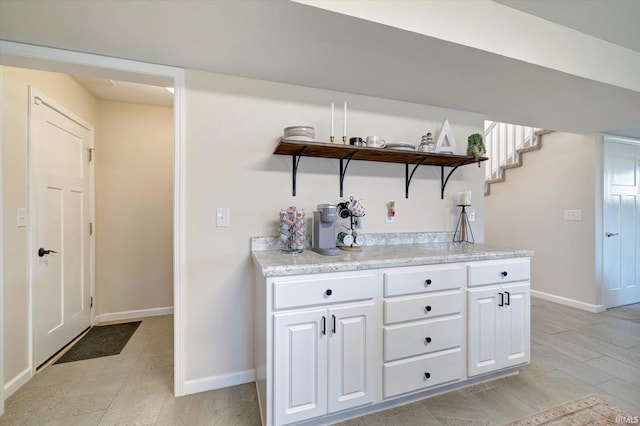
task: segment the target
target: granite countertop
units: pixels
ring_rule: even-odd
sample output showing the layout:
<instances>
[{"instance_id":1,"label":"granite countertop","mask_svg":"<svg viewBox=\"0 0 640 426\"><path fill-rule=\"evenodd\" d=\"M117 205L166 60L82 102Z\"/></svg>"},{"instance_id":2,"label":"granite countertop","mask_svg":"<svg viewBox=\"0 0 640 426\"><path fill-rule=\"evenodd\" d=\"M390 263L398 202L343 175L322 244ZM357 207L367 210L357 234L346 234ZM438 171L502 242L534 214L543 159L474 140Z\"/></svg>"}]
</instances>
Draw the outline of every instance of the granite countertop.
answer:
<instances>
[{"instance_id":1,"label":"granite countertop","mask_svg":"<svg viewBox=\"0 0 640 426\"><path fill-rule=\"evenodd\" d=\"M252 258L265 277L289 275L372 269L391 267L411 266L459 262L474 261L522 257L529 257L533 255L533 251L507 248L484 244L478 244L443 242L417 243L364 246L362 252L350 252L342 251L338 256L325 256L306 248L303 253L293 255L272 249L266 250L252 250Z\"/></svg>"}]
</instances>

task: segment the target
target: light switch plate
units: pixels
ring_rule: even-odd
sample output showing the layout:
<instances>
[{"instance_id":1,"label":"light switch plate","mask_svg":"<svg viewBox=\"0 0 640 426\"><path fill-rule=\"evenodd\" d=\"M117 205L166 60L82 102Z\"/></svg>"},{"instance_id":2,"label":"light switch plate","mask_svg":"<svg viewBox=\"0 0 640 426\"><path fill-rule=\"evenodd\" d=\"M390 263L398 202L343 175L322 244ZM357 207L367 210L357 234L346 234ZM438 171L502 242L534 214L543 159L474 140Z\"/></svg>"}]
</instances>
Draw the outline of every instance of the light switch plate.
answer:
<instances>
[{"instance_id":1,"label":"light switch plate","mask_svg":"<svg viewBox=\"0 0 640 426\"><path fill-rule=\"evenodd\" d=\"M16 211L16 227L26 227L27 225L27 217L26 208L17 208Z\"/></svg>"},{"instance_id":2,"label":"light switch plate","mask_svg":"<svg viewBox=\"0 0 640 426\"><path fill-rule=\"evenodd\" d=\"M582 221L582 210L565 210L565 212L564 219L568 221Z\"/></svg>"},{"instance_id":3,"label":"light switch plate","mask_svg":"<svg viewBox=\"0 0 640 426\"><path fill-rule=\"evenodd\" d=\"M219 227L229 227L230 225L230 209L228 208L217 208L216 215L216 226Z\"/></svg>"},{"instance_id":4,"label":"light switch plate","mask_svg":"<svg viewBox=\"0 0 640 426\"><path fill-rule=\"evenodd\" d=\"M473 222L475 222L475 210L471 209L467 211L467 218L470 223Z\"/></svg>"}]
</instances>

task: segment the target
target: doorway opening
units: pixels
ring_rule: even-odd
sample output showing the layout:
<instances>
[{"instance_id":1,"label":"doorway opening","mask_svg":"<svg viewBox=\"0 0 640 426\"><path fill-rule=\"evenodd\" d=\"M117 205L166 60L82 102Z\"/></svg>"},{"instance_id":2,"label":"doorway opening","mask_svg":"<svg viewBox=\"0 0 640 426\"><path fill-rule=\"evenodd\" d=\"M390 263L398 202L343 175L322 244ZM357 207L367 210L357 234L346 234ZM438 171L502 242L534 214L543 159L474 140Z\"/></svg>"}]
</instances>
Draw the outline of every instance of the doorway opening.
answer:
<instances>
[{"instance_id":1,"label":"doorway opening","mask_svg":"<svg viewBox=\"0 0 640 426\"><path fill-rule=\"evenodd\" d=\"M175 88L175 105L169 113L171 124L169 150L172 156L165 165L170 174L168 194L170 217L164 219L164 224L168 221L171 232L163 238L168 242L171 269L168 289L164 291L164 296L173 296L173 306L175 338L174 345L174 394L182 395L181 319L182 252L183 243L182 230L183 205L182 196L182 131L184 76L183 70L176 68L78 53L12 43L3 41L0 49L3 53L0 62L3 67L12 67L104 79L111 81L123 81L155 86ZM93 315L93 321L118 321L132 316L161 315L172 306L160 306L160 311L151 309L141 315L136 309L110 311L106 310L103 317ZM28 344L27 367L18 377L4 377L5 380L12 381L9 392L15 391L34 374L36 366L33 361L33 340L27 337ZM146 222L150 222L149 218L154 212L143 213L140 207L137 211ZM27 319L29 334L33 335L32 314ZM6 247L6 235L2 234L2 246ZM3 183L3 191L10 184L6 179ZM119 201L124 204L134 196ZM92 294L99 297L99 287ZM146 246L146 249L153 251L154 246ZM3 282L3 297L7 296ZM27 310L33 311L33 306L29 305ZM0 400L4 401L5 396L0 394ZM152 191L143 191L145 196ZM96 221L96 232L100 224ZM96 156L100 155L99 150L95 151ZM100 257L100 247L96 251ZM153 273L148 279L153 280ZM111 201L110 206L117 204ZM135 157L130 154L127 158ZM137 180L142 180L139 175ZM5 326L4 321L0 326Z\"/></svg>"}]
</instances>

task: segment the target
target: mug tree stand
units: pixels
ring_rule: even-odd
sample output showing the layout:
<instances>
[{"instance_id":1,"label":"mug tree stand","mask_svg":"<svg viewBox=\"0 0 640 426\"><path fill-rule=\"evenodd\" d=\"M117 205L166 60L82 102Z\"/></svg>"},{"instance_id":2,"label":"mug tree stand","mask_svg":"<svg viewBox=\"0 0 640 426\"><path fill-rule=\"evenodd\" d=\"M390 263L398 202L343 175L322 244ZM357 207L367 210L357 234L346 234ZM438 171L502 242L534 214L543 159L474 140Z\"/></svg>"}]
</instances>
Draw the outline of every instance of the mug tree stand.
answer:
<instances>
[{"instance_id":1,"label":"mug tree stand","mask_svg":"<svg viewBox=\"0 0 640 426\"><path fill-rule=\"evenodd\" d=\"M360 252L363 250L362 247L354 244L350 244L352 245L342 246L338 246L340 250L346 251L349 252ZM355 227L354 224L354 217L352 213L350 212L349 216L350 222L350 228L353 235L353 231Z\"/></svg>"},{"instance_id":2,"label":"mug tree stand","mask_svg":"<svg viewBox=\"0 0 640 426\"><path fill-rule=\"evenodd\" d=\"M466 211L466 207L471 205L463 205L461 204L457 206L462 208L460 215L457 222L456 229L454 233L453 242L466 242L474 244L474 238Z\"/></svg>"}]
</instances>

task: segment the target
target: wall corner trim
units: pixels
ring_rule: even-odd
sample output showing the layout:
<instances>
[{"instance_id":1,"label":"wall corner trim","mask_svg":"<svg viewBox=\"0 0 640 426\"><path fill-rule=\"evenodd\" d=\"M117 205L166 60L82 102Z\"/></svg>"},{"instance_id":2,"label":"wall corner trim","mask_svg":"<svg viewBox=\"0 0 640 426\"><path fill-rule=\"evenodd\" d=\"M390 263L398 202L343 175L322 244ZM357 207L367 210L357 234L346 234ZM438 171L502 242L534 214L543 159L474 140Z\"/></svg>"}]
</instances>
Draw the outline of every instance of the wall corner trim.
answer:
<instances>
[{"instance_id":1,"label":"wall corner trim","mask_svg":"<svg viewBox=\"0 0 640 426\"><path fill-rule=\"evenodd\" d=\"M198 379L186 380L184 384L184 395L208 391L253 382L255 381L255 370L251 369L228 374L205 377Z\"/></svg>"},{"instance_id":2,"label":"wall corner trim","mask_svg":"<svg viewBox=\"0 0 640 426\"><path fill-rule=\"evenodd\" d=\"M598 305L590 304L572 299L567 298L555 295L534 290L531 290L531 295L538 298L556 303L590 312L597 313L605 312L606 308L602 305Z\"/></svg>"},{"instance_id":3,"label":"wall corner trim","mask_svg":"<svg viewBox=\"0 0 640 426\"><path fill-rule=\"evenodd\" d=\"M6 383L4 387L4 397L5 401L8 398L32 378L32 371L31 367L28 367Z\"/></svg>"}]
</instances>

